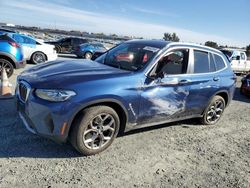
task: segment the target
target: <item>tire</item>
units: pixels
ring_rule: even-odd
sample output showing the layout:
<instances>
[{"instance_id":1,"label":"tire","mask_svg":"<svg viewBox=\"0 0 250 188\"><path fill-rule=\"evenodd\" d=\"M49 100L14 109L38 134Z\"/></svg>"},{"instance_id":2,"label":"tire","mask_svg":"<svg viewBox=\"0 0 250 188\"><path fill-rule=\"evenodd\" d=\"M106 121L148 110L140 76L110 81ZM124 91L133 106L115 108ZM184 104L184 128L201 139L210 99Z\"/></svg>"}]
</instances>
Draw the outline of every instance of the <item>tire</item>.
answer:
<instances>
[{"instance_id":1,"label":"tire","mask_svg":"<svg viewBox=\"0 0 250 188\"><path fill-rule=\"evenodd\" d=\"M55 49L57 53L61 53L61 49L60 46L55 46Z\"/></svg>"},{"instance_id":2,"label":"tire","mask_svg":"<svg viewBox=\"0 0 250 188\"><path fill-rule=\"evenodd\" d=\"M46 57L44 53L40 52L36 52L32 54L31 58L31 62L34 64L38 64L46 62Z\"/></svg>"},{"instance_id":3,"label":"tire","mask_svg":"<svg viewBox=\"0 0 250 188\"><path fill-rule=\"evenodd\" d=\"M14 71L14 67L11 62L5 59L1 58L0 61L0 72L1 74L0 75L2 75L2 68L5 68L7 75L7 77L11 77L13 75Z\"/></svg>"},{"instance_id":4,"label":"tire","mask_svg":"<svg viewBox=\"0 0 250 188\"><path fill-rule=\"evenodd\" d=\"M72 125L72 129L69 136L70 141L74 148L82 154L85 155L94 155L103 151L109 147L112 143L117 135L120 127L119 117L115 111L115 110L107 106L96 106L85 109L81 115Z\"/></svg>"},{"instance_id":5,"label":"tire","mask_svg":"<svg viewBox=\"0 0 250 188\"><path fill-rule=\"evenodd\" d=\"M91 59L93 55L91 52L87 52L84 54L84 58L87 59Z\"/></svg>"},{"instance_id":6,"label":"tire","mask_svg":"<svg viewBox=\"0 0 250 188\"><path fill-rule=\"evenodd\" d=\"M225 107L225 101L223 97L216 95L211 101L208 106L204 112L203 117L200 119L202 124L205 125L213 125L217 123L220 119L224 111Z\"/></svg>"},{"instance_id":7,"label":"tire","mask_svg":"<svg viewBox=\"0 0 250 188\"><path fill-rule=\"evenodd\" d=\"M242 86L241 84L240 90L240 94L243 95L244 95L244 91Z\"/></svg>"}]
</instances>

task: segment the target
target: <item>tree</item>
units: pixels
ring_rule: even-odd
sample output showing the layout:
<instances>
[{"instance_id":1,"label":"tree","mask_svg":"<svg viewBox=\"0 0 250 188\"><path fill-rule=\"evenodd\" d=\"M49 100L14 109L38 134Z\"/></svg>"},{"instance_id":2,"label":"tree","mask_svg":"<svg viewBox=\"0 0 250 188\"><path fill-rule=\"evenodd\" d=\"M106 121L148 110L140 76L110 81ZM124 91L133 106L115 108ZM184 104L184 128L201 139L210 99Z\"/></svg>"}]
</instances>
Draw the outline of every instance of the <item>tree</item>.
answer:
<instances>
[{"instance_id":1,"label":"tree","mask_svg":"<svg viewBox=\"0 0 250 188\"><path fill-rule=\"evenodd\" d=\"M174 32L175 33L170 34L172 33L164 33L164 35L163 39L167 41L179 42L180 40L176 33Z\"/></svg>"},{"instance_id":2,"label":"tree","mask_svg":"<svg viewBox=\"0 0 250 188\"><path fill-rule=\"evenodd\" d=\"M246 46L246 53L249 58L250 54L250 45Z\"/></svg>"},{"instance_id":3,"label":"tree","mask_svg":"<svg viewBox=\"0 0 250 188\"><path fill-rule=\"evenodd\" d=\"M205 46L213 47L214 48L218 48L218 44L215 42L211 41L207 41L206 43L205 41Z\"/></svg>"}]
</instances>

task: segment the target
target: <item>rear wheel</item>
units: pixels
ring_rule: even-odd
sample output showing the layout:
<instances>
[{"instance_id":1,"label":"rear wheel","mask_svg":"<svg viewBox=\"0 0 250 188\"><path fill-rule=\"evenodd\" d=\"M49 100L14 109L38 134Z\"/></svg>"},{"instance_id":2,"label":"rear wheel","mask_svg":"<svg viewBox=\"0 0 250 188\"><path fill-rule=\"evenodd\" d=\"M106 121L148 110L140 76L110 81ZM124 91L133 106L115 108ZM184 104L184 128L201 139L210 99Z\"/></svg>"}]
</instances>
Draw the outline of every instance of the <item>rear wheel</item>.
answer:
<instances>
[{"instance_id":1,"label":"rear wheel","mask_svg":"<svg viewBox=\"0 0 250 188\"><path fill-rule=\"evenodd\" d=\"M85 155L93 155L98 153L104 150L110 146L117 135L119 130L120 124L119 118L116 112L111 108L107 106L94 106L96 107L91 107L84 110L82 115L74 123L72 129L70 133L70 140L73 146L81 153Z\"/></svg>"},{"instance_id":2,"label":"rear wheel","mask_svg":"<svg viewBox=\"0 0 250 188\"><path fill-rule=\"evenodd\" d=\"M217 95L217 96L214 97L206 109L202 118L201 117L201 122L205 125L212 125L217 123L221 117L224 111L225 107L225 101L222 97Z\"/></svg>"},{"instance_id":3,"label":"rear wheel","mask_svg":"<svg viewBox=\"0 0 250 188\"><path fill-rule=\"evenodd\" d=\"M91 59L93 55L91 52L87 52L84 54L84 58L87 59Z\"/></svg>"},{"instance_id":4,"label":"rear wheel","mask_svg":"<svg viewBox=\"0 0 250 188\"><path fill-rule=\"evenodd\" d=\"M0 71L2 75L2 72L3 68L4 68L6 72L8 77L11 77L14 71L14 68L11 62L5 59L0 59Z\"/></svg>"},{"instance_id":5,"label":"rear wheel","mask_svg":"<svg viewBox=\"0 0 250 188\"><path fill-rule=\"evenodd\" d=\"M46 61L46 57L44 53L40 52L36 52L32 55L31 59L32 63L37 64L44 63Z\"/></svg>"}]
</instances>

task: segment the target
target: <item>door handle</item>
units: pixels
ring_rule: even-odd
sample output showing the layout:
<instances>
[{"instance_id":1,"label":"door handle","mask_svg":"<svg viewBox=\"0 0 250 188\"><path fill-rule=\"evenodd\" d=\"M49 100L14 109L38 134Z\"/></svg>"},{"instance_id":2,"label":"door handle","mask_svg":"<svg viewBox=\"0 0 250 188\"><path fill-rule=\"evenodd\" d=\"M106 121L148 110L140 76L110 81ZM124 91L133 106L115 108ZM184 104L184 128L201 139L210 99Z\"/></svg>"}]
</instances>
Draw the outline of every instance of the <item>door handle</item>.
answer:
<instances>
[{"instance_id":1,"label":"door handle","mask_svg":"<svg viewBox=\"0 0 250 188\"><path fill-rule=\"evenodd\" d=\"M180 79L179 84L187 84L191 82L190 80L184 79L185 80L181 80Z\"/></svg>"},{"instance_id":2,"label":"door handle","mask_svg":"<svg viewBox=\"0 0 250 188\"><path fill-rule=\"evenodd\" d=\"M221 79L218 77L214 77L213 80L215 81L219 81Z\"/></svg>"}]
</instances>

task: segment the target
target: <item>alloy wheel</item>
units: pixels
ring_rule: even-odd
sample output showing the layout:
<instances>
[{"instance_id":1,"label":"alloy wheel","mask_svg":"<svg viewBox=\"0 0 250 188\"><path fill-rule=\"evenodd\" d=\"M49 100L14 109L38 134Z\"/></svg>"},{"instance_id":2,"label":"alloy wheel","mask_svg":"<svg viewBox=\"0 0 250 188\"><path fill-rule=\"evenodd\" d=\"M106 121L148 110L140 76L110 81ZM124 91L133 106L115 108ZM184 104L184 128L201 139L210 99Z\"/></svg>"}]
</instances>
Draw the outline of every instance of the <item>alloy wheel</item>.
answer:
<instances>
[{"instance_id":1,"label":"alloy wheel","mask_svg":"<svg viewBox=\"0 0 250 188\"><path fill-rule=\"evenodd\" d=\"M33 59L36 64L37 62L37 64L45 62L45 58L43 54L39 53L37 53L34 55L34 59Z\"/></svg>"},{"instance_id":2,"label":"alloy wheel","mask_svg":"<svg viewBox=\"0 0 250 188\"><path fill-rule=\"evenodd\" d=\"M99 149L103 147L108 144L114 135L115 131L115 121L112 115L106 113L102 113L94 117L89 123L84 132L83 137L83 142L86 147L93 150Z\"/></svg>"},{"instance_id":3,"label":"alloy wheel","mask_svg":"<svg viewBox=\"0 0 250 188\"><path fill-rule=\"evenodd\" d=\"M207 112L207 118L206 116L207 122L208 122L212 124L216 123L220 118L224 110L225 106L222 100L219 99L217 100L213 103L210 106L208 111Z\"/></svg>"}]
</instances>

